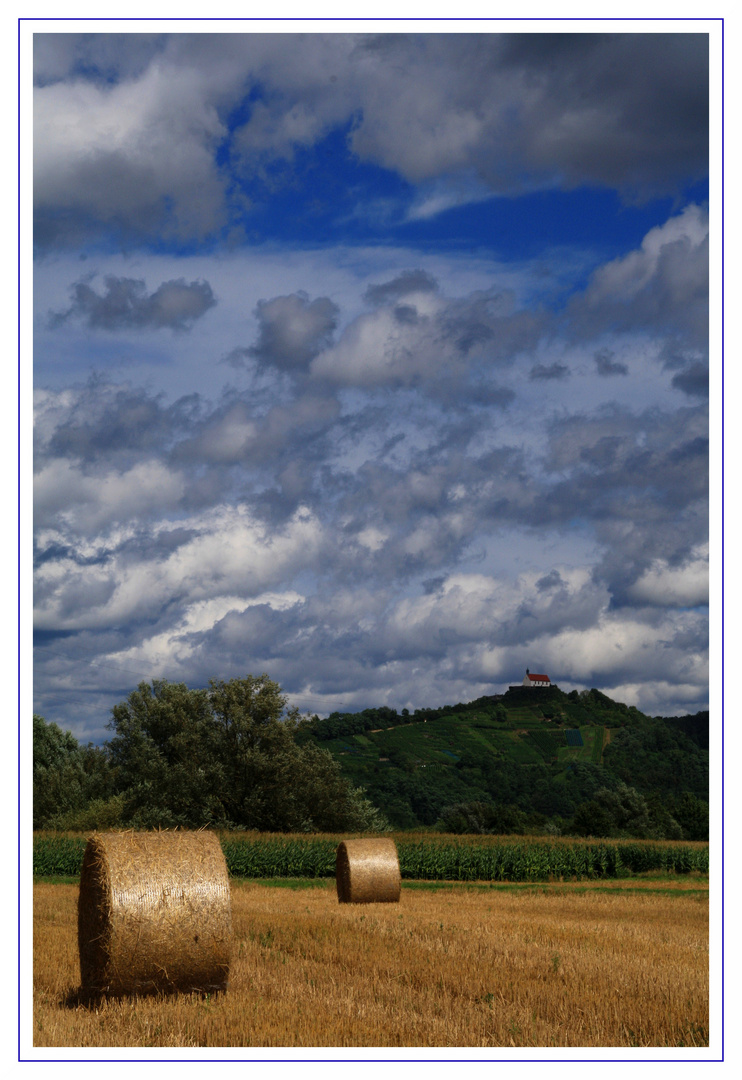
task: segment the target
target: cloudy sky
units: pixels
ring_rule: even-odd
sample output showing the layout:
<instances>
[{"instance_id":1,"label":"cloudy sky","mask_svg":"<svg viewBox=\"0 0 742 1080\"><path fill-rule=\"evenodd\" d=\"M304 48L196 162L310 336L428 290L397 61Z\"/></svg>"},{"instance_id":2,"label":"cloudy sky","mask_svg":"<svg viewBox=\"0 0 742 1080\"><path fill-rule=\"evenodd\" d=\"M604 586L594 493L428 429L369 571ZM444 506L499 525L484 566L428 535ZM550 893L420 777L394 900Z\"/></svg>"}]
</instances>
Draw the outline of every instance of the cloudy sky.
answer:
<instances>
[{"instance_id":1,"label":"cloudy sky","mask_svg":"<svg viewBox=\"0 0 742 1080\"><path fill-rule=\"evenodd\" d=\"M501 691L530 667L568 689L595 686L654 715L695 711L708 703L708 36L702 33L34 34L35 709L86 740L104 738L110 709L143 679L165 678L191 685L265 670L303 711L435 706Z\"/></svg>"}]
</instances>

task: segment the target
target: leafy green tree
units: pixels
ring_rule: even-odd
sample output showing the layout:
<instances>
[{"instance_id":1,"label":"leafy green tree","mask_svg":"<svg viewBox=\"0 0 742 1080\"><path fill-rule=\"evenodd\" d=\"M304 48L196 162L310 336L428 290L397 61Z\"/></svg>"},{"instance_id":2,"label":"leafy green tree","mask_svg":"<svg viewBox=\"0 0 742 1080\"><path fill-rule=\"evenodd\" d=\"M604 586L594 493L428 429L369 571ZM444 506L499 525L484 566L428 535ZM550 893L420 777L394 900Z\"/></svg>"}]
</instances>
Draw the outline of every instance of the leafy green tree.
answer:
<instances>
[{"instance_id":1,"label":"leafy green tree","mask_svg":"<svg viewBox=\"0 0 742 1080\"><path fill-rule=\"evenodd\" d=\"M679 825L684 839L695 841L709 840L709 807L707 801L697 798L692 792L683 792L679 797L671 801L670 808L672 815Z\"/></svg>"},{"instance_id":2,"label":"leafy green tree","mask_svg":"<svg viewBox=\"0 0 742 1080\"><path fill-rule=\"evenodd\" d=\"M502 834L523 833L526 829L528 822L527 818L519 808L512 804L495 804L486 802L474 801L465 803L460 803L445 807L436 826L442 831L463 834Z\"/></svg>"},{"instance_id":3,"label":"leafy green tree","mask_svg":"<svg viewBox=\"0 0 742 1080\"><path fill-rule=\"evenodd\" d=\"M625 782L643 791L660 791L666 796L671 795L679 797L683 791L692 792L698 799L707 799L709 780L709 754L680 730L672 727L661 720L648 719L616 731L604 753L604 765L608 771Z\"/></svg>"},{"instance_id":4,"label":"leafy green tree","mask_svg":"<svg viewBox=\"0 0 742 1080\"><path fill-rule=\"evenodd\" d=\"M189 690L185 685L156 680L150 685L143 682L124 702L112 708L112 719L109 725L116 732L109 744L109 752L115 769L118 789L124 796L124 817L126 822L138 827L202 825L223 819L224 767L214 751L214 725L207 692L203 690Z\"/></svg>"},{"instance_id":5,"label":"leafy green tree","mask_svg":"<svg viewBox=\"0 0 742 1080\"><path fill-rule=\"evenodd\" d=\"M91 745L81 746L71 732L62 730L58 725L34 713L33 720L33 828L78 828L77 818L91 801L97 801L101 813L113 793L111 772L105 751Z\"/></svg>"},{"instance_id":6,"label":"leafy green tree","mask_svg":"<svg viewBox=\"0 0 742 1080\"><path fill-rule=\"evenodd\" d=\"M210 681L208 689L196 690L162 681L142 685L112 711L111 727L116 731L109 748L125 800L125 817L137 826L200 826L208 824L272 831L327 831L383 828L386 823L361 789L355 788L341 775L340 766L328 751L311 742L298 743L299 710L286 708L287 701L278 684L264 674L240 679Z\"/></svg>"},{"instance_id":7,"label":"leafy green tree","mask_svg":"<svg viewBox=\"0 0 742 1080\"><path fill-rule=\"evenodd\" d=\"M77 741L71 732L62 730L58 725L52 722L47 723L43 717L33 714L33 828L48 827L65 813L78 808L82 804L85 778L81 751Z\"/></svg>"},{"instance_id":8,"label":"leafy green tree","mask_svg":"<svg viewBox=\"0 0 742 1080\"><path fill-rule=\"evenodd\" d=\"M571 831L583 835L642 838L647 839L682 839L683 835L677 820L673 817L657 793L647 797L620 781L614 789L602 788L595 793L594 798L581 804L575 812Z\"/></svg>"},{"instance_id":9,"label":"leafy green tree","mask_svg":"<svg viewBox=\"0 0 742 1080\"><path fill-rule=\"evenodd\" d=\"M609 837L615 834L615 822L610 812L596 800L589 800L580 804L577 808L568 831L583 836Z\"/></svg>"}]
</instances>

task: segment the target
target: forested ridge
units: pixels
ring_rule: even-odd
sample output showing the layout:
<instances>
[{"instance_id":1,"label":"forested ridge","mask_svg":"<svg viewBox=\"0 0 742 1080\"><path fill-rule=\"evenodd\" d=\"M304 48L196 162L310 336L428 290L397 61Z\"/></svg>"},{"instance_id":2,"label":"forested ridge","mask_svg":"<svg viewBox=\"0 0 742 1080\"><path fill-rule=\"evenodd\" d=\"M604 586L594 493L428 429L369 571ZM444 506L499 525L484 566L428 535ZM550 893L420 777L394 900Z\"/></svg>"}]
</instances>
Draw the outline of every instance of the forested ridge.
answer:
<instances>
[{"instance_id":1,"label":"forested ridge","mask_svg":"<svg viewBox=\"0 0 742 1080\"><path fill-rule=\"evenodd\" d=\"M102 746L81 746L69 732L34 716L34 828L201 827L271 831L367 831L426 827L464 833L531 833L700 840L708 839L708 712L682 717L650 717L595 690L566 694L558 689L518 689L450 706L397 711L389 706L321 717L302 717L268 675L212 682L203 690L163 681L142 684L111 711L112 738Z\"/></svg>"}]
</instances>

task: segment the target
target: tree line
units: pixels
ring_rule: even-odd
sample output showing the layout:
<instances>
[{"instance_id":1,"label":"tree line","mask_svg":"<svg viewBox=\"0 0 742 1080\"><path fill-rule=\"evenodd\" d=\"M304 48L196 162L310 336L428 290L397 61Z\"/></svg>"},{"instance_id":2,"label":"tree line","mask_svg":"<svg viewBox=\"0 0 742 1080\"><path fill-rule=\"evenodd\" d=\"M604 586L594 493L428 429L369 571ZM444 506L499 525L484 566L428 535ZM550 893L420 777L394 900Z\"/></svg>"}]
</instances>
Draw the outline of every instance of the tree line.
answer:
<instances>
[{"instance_id":1,"label":"tree line","mask_svg":"<svg viewBox=\"0 0 742 1080\"><path fill-rule=\"evenodd\" d=\"M523 765L483 752L462 757L453 768L414 770L399 749L386 764L349 780L330 751L317 743L340 729L390 727L444 711L422 709L411 715L384 707L357 714L335 714L325 720L302 717L267 674L237 679L211 681L206 689L193 689L163 680L142 683L110 712L111 738L101 746L80 745L72 734L36 715L33 722L33 828L77 829L204 827L284 832L347 832L430 827L461 833L518 833L703 840L708 838L708 750L702 748L703 716L668 723L667 719L632 716L632 724L615 730L602 767L588 762L574 763L560 776L555 765ZM499 700L490 698L444 710L465 712L475 705L497 720L508 719ZM621 706L605 697L605 712Z\"/></svg>"}]
</instances>

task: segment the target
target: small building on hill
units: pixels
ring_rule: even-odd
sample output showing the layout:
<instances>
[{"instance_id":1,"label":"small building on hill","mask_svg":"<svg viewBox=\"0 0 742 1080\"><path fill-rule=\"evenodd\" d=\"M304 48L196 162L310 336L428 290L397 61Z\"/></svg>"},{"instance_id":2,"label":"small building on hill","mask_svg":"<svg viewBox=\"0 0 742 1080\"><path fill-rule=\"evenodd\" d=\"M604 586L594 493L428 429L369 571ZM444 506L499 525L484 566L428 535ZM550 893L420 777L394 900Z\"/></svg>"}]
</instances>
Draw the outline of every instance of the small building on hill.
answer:
<instances>
[{"instance_id":1,"label":"small building on hill","mask_svg":"<svg viewBox=\"0 0 742 1080\"><path fill-rule=\"evenodd\" d=\"M526 669L526 674L521 684L508 686L510 691L518 690L524 687L531 689L536 688L549 688L556 685L551 682L549 675L530 673L530 669Z\"/></svg>"},{"instance_id":2,"label":"small building on hill","mask_svg":"<svg viewBox=\"0 0 742 1080\"><path fill-rule=\"evenodd\" d=\"M527 669L522 685L533 688L536 687L548 687L552 685L548 675L544 674L533 674Z\"/></svg>"},{"instance_id":3,"label":"small building on hill","mask_svg":"<svg viewBox=\"0 0 742 1080\"><path fill-rule=\"evenodd\" d=\"M553 690L558 692L558 688L547 675L537 675L529 671L528 667L526 667L526 673L522 683L517 683L513 686L508 687L509 694L524 690Z\"/></svg>"}]
</instances>

